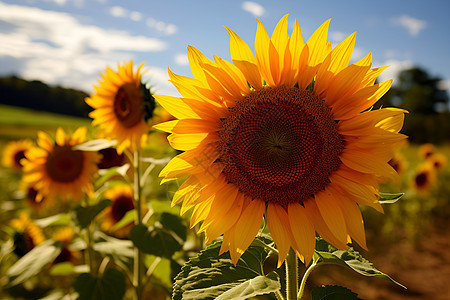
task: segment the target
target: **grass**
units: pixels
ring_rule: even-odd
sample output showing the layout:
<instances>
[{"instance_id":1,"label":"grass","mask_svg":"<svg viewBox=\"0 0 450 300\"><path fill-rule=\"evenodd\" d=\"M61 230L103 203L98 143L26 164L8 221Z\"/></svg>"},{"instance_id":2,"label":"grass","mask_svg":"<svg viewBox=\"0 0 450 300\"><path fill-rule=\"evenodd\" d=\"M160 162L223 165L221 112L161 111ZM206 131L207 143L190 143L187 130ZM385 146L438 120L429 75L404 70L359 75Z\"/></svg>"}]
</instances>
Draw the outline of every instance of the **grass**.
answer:
<instances>
[{"instance_id":1,"label":"grass","mask_svg":"<svg viewBox=\"0 0 450 300\"><path fill-rule=\"evenodd\" d=\"M48 132L53 131L59 126L65 128L63 129L72 130L81 126L89 126L91 121L90 119L61 115L53 113L44 112L18 107L4 105L0 105L0 139L8 140L15 139L30 138L34 139L38 130L46 131Z\"/></svg>"}]
</instances>

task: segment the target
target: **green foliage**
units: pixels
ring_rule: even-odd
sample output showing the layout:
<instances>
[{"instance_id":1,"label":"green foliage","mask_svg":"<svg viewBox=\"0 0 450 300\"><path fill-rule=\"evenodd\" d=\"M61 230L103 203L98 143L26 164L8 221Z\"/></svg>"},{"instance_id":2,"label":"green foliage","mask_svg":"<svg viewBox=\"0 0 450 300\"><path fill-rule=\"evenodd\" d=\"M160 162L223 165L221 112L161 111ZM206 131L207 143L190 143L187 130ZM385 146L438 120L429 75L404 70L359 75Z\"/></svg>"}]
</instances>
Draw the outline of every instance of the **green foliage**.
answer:
<instances>
[{"instance_id":1,"label":"green foliage","mask_svg":"<svg viewBox=\"0 0 450 300\"><path fill-rule=\"evenodd\" d=\"M125 277L120 271L113 269L107 269L104 274L100 277L95 277L88 273L84 273L79 275L75 280L73 286L75 291L79 293L79 297L76 299L83 300L118 300L122 299L124 295L126 290L126 286Z\"/></svg>"},{"instance_id":2,"label":"green foliage","mask_svg":"<svg viewBox=\"0 0 450 300\"><path fill-rule=\"evenodd\" d=\"M173 231L164 228L154 227L148 227L144 225L140 224L133 227L130 232L130 238L134 245L143 252L149 254L169 258L171 258L174 253L182 249L183 244L183 240L179 239Z\"/></svg>"},{"instance_id":3,"label":"green foliage","mask_svg":"<svg viewBox=\"0 0 450 300\"><path fill-rule=\"evenodd\" d=\"M92 221L101 211L107 207L112 204L112 201L108 199L103 199L105 200L102 200L98 203L94 205L88 206L77 206L75 209L77 220L81 228L86 228Z\"/></svg>"},{"instance_id":4,"label":"green foliage","mask_svg":"<svg viewBox=\"0 0 450 300\"><path fill-rule=\"evenodd\" d=\"M173 299L243 299L276 291L281 288L278 274L274 272L265 275L263 271L263 264L270 254L267 249L255 243L252 244L240 258L236 266L233 265L228 252L218 256L222 241L219 240L210 244L206 249L201 251L197 256L190 259L182 268L181 272L176 276L173 291ZM271 242L263 237L257 237L257 240L264 240L261 242Z\"/></svg>"},{"instance_id":5,"label":"green foliage","mask_svg":"<svg viewBox=\"0 0 450 300\"><path fill-rule=\"evenodd\" d=\"M364 276L375 277L383 279L389 281L402 287L406 289L406 287L399 283L394 280L390 277L384 273L376 269L371 262L362 257L360 253L351 248L346 251L340 250L331 245L321 238L317 238L315 251L313 257L313 262L317 264L334 264L349 268Z\"/></svg>"},{"instance_id":6,"label":"green foliage","mask_svg":"<svg viewBox=\"0 0 450 300\"><path fill-rule=\"evenodd\" d=\"M380 195L379 202L382 204L391 204L396 202L405 194L403 193L380 193Z\"/></svg>"},{"instance_id":7,"label":"green foliage","mask_svg":"<svg viewBox=\"0 0 450 300\"><path fill-rule=\"evenodd\" d=\"M357 297L357 294L346 288L339 286L322 286L320 287L316 287L312 290L311 297L312 300L361 300L361 299Z\"/></svg>"}]
</instances>

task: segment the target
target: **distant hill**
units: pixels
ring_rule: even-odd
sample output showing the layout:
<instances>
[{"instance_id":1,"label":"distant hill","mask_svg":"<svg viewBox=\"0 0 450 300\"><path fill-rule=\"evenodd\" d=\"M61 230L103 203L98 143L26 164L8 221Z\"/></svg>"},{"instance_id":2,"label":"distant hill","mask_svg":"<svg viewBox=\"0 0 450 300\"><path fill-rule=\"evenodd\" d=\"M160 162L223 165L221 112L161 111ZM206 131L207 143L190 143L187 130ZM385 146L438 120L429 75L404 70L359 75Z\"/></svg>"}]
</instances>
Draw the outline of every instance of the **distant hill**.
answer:
<instances>
[{"instance_id":1,"label":"distant hill","mask_svg":"<svg viewBox=\"0 0 450 300\"><path fill-rule=\"evenodd\" d=\"M84 99L88 96L85 92L73 89L69 89L60 87L52 87L40 81L35 80L31 81L25 80L15 76L9 76L7 77L0 77L0 104L29 108L40 111L44 111L73 116L87 118L89 112L93 109L85 103Z\"/></svg>"}]
</instances>

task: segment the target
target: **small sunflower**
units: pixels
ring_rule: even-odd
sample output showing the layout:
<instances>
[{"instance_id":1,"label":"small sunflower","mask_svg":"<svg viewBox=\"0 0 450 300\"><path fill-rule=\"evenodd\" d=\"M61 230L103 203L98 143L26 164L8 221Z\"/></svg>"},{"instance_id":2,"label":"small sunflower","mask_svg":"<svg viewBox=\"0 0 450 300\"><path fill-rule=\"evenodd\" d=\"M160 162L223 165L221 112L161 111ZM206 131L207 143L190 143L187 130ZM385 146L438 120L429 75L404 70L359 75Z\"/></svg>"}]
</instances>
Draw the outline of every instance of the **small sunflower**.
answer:
<instances>
[{"instance_id":1,"label":"small sunflower","mask_svg":"<svg viewBox=\"0 0 450 300\"><path fill-rule=\"evenodd\" d=\"M435 146L433 144L429 143L425 143L420 146L418 152L419 150L419 155L422 159L426 159L427 158L433 154L435 150Z\"/></svg>"},{"instance_id":2,"label":"small sunflower","mask_svg":"<svg viewBox=\"0 0 450 300\"><path fill-rule=\"evenodd\" d=\"M26 183L26 187L23 190L25 194L25 199L27 204L31 209L34 212L38 214L43 212L50 208L54 203L48 200L45 196L41 196L38 202L38 192L34 187L27 184Z\"/></svg>"},{"instance_id":3,"label":"small sunflower","mask_svg":"<svg viewBox=\"0 0 450 300\"><path fill-rule=\"evenodd\" d=\"M16 231L14 235L14 243L15 247L14 251L20 258L27 253L36 246L40 244L45 241L45 237L43 233L41 228L32 221L27 213L21 212L18 218L11 220L10 224Z\"/></svg>"},{"instance_id":4,"label":"small sunflower","mask_svg":"<svg viewBox=\"0 0 450 300\"><path fill-rule=\"evenodd\" d=\"M107 190L104 194L104 198L112 201L112 204L106 208L102 214L102 228L107 231L111 230L111 228L123 218L127 212L135 208L134 201L133 191L130 185L117 185ZM133 224L131 221L130 226L126 226L118 231L114 232L117 235L123 237L127 236L130 229Z\"/></svg>"},{"instance_id":5,"label":"small sunflower","mask_svg":"<svg viewBox=\"0 0 450 300\"><path fill-rule=\"evenodd\" d=\"M72 242L75 232L72 227L67 226L60 229L54 232L52 238L54 241L58 241L62 243L61 253L56 257L52 264L56 264L65 262L69 262L75 265L81 257L81 253L78 251L70 249L70 245Z\"/></svg>"},{"instance_id":6,"label":"small sunflower","mask_svg":"<svg viewBox=\"0 0 450 300\"><path fill-rule=\"evenodd\" d=\"M108 169L110 168L123 166L127 161L126 157L123 153L119 154L116 148L111 147L109 148L102 149L98 151L101 156L101 159L98 164L98 168L101 169Z\"/></svg>"},{"instance_id":7,"label":"small sunflower","mask_svg":"<svg viewBox=\"0 0 450 300\"><path fill-rule=\"evenodd\" d=\"M436 170L439 171L443 170L447 163L447 157L444 155L440 153L435 153L431 155L427 158L427 160L428 162L433 165Z\"/></svg>"},{"instance_id":8,"label":"small sunflower","mask_svg":"<svg viewBox=\"0 0 450 300\"><path fill-rule=\"evenodd\" d=\"M403 154L402 153L397 151L397 152L394 153L394 155L390 161L388 162L396 172L400 175L404 174L407 168L407 161Z\"/></svg>"},{"instance_id":9,"label":"small sunflower","mask_svg":"<svg viewBox=\"0 0 450 300\"><path fill-rule=\"evenodd\" d=\"M173 205L182 202L181 214L192 208L191 227L203 221L199 231L205 233L206 242L210 242L223 234L221 253L229 250L232 260L235 264L259 231L264 215L279 252L278 262L281 266L291 246L307 265L314 251L316 233L343 250L352 239L366 249L363 221L358 205L367 205L383 212L379 200L379 184L382 177L398 179L398 175L388 162L392 157L395 149L406 137L399 132L403 124L405 110L391 108L369 110L390 88L391 80L375 83L377 77L386 67L371 68L372 58L370 54L353 64L349 64L355 41L355 33L333 48L327 40L328 21L318 28L305 44L297 20L291 36L287 34L288 20L287 15L280 20L270 38L262 24L258 19L254 54L248 45L235 33L227 28L230 38L232 63L215 56L213 62L192 46L188 46L188 56L194 79L168 72L172 82L183 97L156 96L156 100L177 119L154 127L172 134L167 138L174 148L185 152L173 158L161 172L162 182L188 176L173 197Z\"/></svg>"},{"instance_id":10,"label":"small sunflower","mask_svg":"<svg viewBox=\"0 0 450 300\"><path fill-rule=\"evenodd\" d=\"M146 142L147 136L150 128L147 122L151 118L155 104L154 98L146 87L141 81L141 69L144 64L140 65L135 73L133 70L133 61L122 65L118 64L118 71L116 72L109 68L106 69L106 74L102 75L102 81L99 81L99 86L94 86L96 93L91 95L84 101L94 109L89 115L93 120L92 125L99 125L101 131L104 136L109 139L117 139L117 152L122 153L125 149L129 148L133 151L140 148L142 144Z\"/></svg>"},{"instance_id":11,"label":"small sunflower","mask_svg":"<svg viewBox=\"0 0 450 300\"><path fill-rule=\"evenodd\" d=\"M90 196L94 195L92 183L98 170L97 163L100 158L96 152L88 151L74 150L73 147L86 141L86 127L80 127L74 133L72 137L64 132L63 128L58 128L56 132L56 141L53 141L50 136L43 132L38 132L38 139L37 143L40 147L35 147L26 152L26 157L23 181L34 188L38 193L35 201L40 202L45 196L50 202L58 196L65 200L70 197L74 200L80 200L85 193Z\"/></svg>"},{"instance_id":12,"label":"small sunflower","mask_svg":"<svg viewBox=\"0 0 450 300\"><path fill-rule=\"evenodd\" d=\"M427 194L431 189L436 181L436 171L433 165L428 162L426 162L419 165L413 177L411 182L411 186L414 190L420 194Z\"/></svg>"},{"instance_id":13,"label":"small sunflower","mask_svg":"<svg viewBox=\"0 0 450 300\"><path fill-rule=\"evenodd\" d=\"M2 165L15 171L21 171L23 167L21 160L25 158L25 152L33 147L33 142L28 139L23 140L9 142L4 149L3 154L2 161Z\"/></svg>"}]
</instances>

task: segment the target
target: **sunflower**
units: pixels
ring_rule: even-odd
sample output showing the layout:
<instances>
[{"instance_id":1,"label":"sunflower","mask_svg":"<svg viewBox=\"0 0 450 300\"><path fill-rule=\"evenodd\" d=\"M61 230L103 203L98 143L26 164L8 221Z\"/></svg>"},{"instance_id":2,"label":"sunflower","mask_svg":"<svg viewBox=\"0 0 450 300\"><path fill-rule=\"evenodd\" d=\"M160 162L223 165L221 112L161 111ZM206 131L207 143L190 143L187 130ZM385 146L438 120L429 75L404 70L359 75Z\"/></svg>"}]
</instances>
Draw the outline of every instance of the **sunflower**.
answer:
<instances>
[{"instance_id":1,"label":"sunflower","mask_svg":"<svg viewBox=\"0 0 450 300\"><path fill-rule=\"evenodd\" d=\"M418 166L416 171L412 179L411 183L411 187L417 192L421 194L427 194L431 189L436 181L436 171L434 165L428 162L425 162Z\"/></svg>"},{"instance_id":2,"label":"sunflower","mask_svg":"<svg viewBox=\"0 0 450 300\"><path fill-rule=\"evenodd\" d=\"M98 164L98 168L101 169L108 169L110 168L123 166L127 161L126 157L123 153L119 154L116 148L110 147L108 148L102 149L98 151L102 158Z\"/></svg>"},{"instance_id":3,"label":"sunflower","mask_svg":"<svg viewBox=\"0 0 450 300\"><path fill-rule=\"evenodd\" d=\"M36 201L40 202L45 196L50 202L58 196L65 200L69 197L76 201L81 199L85 192L89 197L93 196L93 188L92 183L98 170L96 165L100 158L97 152L76 150L71 148L86 141L86 127L80 127L73 133L72 137L64 132L63 128L58 128L56 132L56 141L53 141L50 136L43 132L38 132L38 139L37 143L40 147L35 147L26 152L26 160L24 166L24 174L23 181L34 188L38 192L36 196Z\"/></svg>"},{"instance_id":4,"label":"sunflower","mask_svg":"<svg viewBox=\"0 0 450 300\"><path fill-rule=\"evenodd\" d=\"M434 153L427 158L427 161L432 164L437 171L439 171L443 170L447 163L447 157L444 155L440 153Z\"/></svg>"},{"instance_id":5,"label":"sunflower","mask_svg":"<svg viewBox=\"0 0 450 300\"><path fill-rule=\"evenodd\" d=\"M103 219L102 226L103 230L110 231L112 227L120 221L125 215L129 211L135 209L133 191L130 185L117 185L107 190L104 194L104 198L112 201L112 204L105 209L102 214L101 218ZM117 236L126 237L133 224L132 220L129 225L124 227L119 230L114 232Z\"/></svg>"},{"instance_id":6,"label":"sunflower","mask_svg":"<svg viewBox=\"0 0 450 300\"><path fill-rule=\"evenodd\" d=\"M403 154L400 152L398 151L394 153L394 155L388 163L393 167L396 172L400 175L404 174L407 168L407 161Z\"/></svg>"},{"instance_id":7,"label":"sunflower","mask_svg":"<svg viewBox=\"0 0 450 300\"><path fill-rule=\"evenodd\" d=\"M433 144L429 143L425 143L420 146L418 152L419 152L419 156L423 159L425 159L432 155L433 154L435 150L435 146Z\"/></svg>"},{"instance_id":8,"label":"sunflower","mask_svg":"<svg viewBox=\"0 0 450 300\"><path fill-rule=\"evenodd\" d=\"M10 224L16 231L14 235L14 244L15 248L14 251L20 258L27 253L36 246L42 243L45 239L42 229L38 226L32 221L27 213L21 212L18 218L11 220Z\"/></svg>"},{"instance_id":9,"label":"sunflower","mask_svg":"<svg viewBox=\"0 0 450 300\"><path fill-rule=\"evenodd\" d=\"M133 151L140 148L146 142L148 133L150 128L146 121L151 119L155 103L154 99L150 92L141 81L141 69L144 64L140 65L135 73L133 70L133 63L131 60L128 64L118 65L118 71L116 72L109 68L106 69L106 73L102 76L103 81L99 81L99 86L94 86L96 93L85 99L86 103L95 109L89 115L93 120L92 125L99 125L102 134L107 138L117 140L117 149L120 155L125 149L129 148Z\"/></svg>"},{"instance_id":10,"label":"sunflower","mask_svg":"<svg viewBox=\"0 0 450 300\"><path fill-rule=\"evenodd\" d=\"M56 264L65 262L69 262L73 264L77 263L81 256L81 253L78 251L70 249L70 244L71 244L75 233L74 229L68 226L60 229L54 232L52 238L55 241L61 242L61 251L59 255L55 259L51 264Z\"/></svg>"},{"instance_id":11,"label":"sunflower","mask_svg":"<svg viewBox=\"0 0 450 300\"><path fill-rule=\"evenodd\" d=\"M405 138L400 132L404 118L404 110L392 108L368 110L391 86L391 80L375 84L375 79L386 67L371 68L372 56L368 55L352 65L348 65L354 47L355 33L333 48L327 40L329 21L321 25L305 44L297 20L291 36L287 34L288 15L280 20L270 38L262 24L258 19L255 43L255 56L247 44L235 33L227 28L230 38L232 63L215 56L212 62L194 47L188 46L188 56L194 79L169 72L171 81L183 97L156 96L156 100L177 119L154 127L172 134L167 138L173 147L185 152L173 158L161 172L162 182L183 177L187 177L173 197L173 205L182 202L181 214L192 208L191 227L203 221L199 231L205 233L206 243L224 234L220 254L229 250L232 260L235 264L259 231L264 215L279 252L278 263L281 266L291 246L306 265L313 255L316 233L343 250L352 239L366 249L363 221L358 205L370 206L381 212L378 187L382 177L399 179L395 171L388 163L396 148Z\"/></svg>"},{"instance_id":12,"label":"sunflower","mask_svg":"<svg viewBox=\"0 0 450 300\"><path fill-rule=\"evenodd\" d=\"M21 160L25 158L25 152L33 146L33 142L28 139L23 140L9 142L4 149L3 154L2 161L2 165L15 171L21 171L23 167Z\"/></svg>"},{"instance_id":13,"label":"sunflower","mask_svg":"<svg viewBox=\"0 0 450 300\"><path fill-rule=\"evenodd\" d=\"M30 184L26 184L21 188L24 192L26 202L33 212L39 214L46 211L48 209L54 205L55 204L50 201L49 202L47 197L42 197L38 198L38 192L34 187L29 185Z\"/></svg>"}]
</instances>

